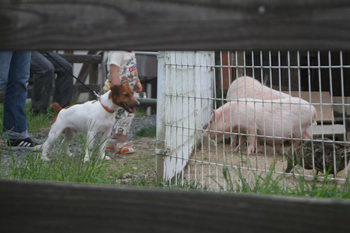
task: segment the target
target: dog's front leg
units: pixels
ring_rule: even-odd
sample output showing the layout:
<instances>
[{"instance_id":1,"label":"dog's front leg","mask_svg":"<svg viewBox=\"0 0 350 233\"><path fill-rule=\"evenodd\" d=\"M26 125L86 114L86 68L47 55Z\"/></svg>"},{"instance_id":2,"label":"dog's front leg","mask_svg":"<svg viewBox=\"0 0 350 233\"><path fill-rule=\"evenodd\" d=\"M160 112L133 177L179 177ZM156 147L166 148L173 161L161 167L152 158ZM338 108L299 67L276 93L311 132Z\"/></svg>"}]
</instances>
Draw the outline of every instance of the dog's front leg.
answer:
<instances>
[{"instance_id":1,"label":"dog's front leg","mask_svg":"<svg viewBox=\"0 0 350 233\"><path fill-rule=\"evenodd\" d=\"M95 131L92 131L88 132L86 140L85 153L84 162L88 162L90 158L90 153L93 151L95 142L96 133Z\"/></svg>"},{"instance_id":2,"label":"dog's front leg","mask_svg":"<svg viewBox=\"0 0 350 233\"><path fill-rule=\"evenodd\" d=\"M93 149L94 141L95 137L95 133L94 133L90 131L89 133L88 131L86 143L85 152L84 162L88 162L90 158L90 151L94 150Z\"/></svg>"}]
</instances>

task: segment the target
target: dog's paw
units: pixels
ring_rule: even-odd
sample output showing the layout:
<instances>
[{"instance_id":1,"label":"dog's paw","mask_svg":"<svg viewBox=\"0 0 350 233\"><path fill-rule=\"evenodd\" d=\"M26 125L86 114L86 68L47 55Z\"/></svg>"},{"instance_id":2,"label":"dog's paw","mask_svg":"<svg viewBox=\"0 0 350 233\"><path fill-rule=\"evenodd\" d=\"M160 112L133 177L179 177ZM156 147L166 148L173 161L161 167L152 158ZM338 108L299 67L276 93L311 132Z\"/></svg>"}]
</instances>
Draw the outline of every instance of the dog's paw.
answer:
<instances>
[{"instance_id":1,"label":"dog's paw","mask_svg":"<svg viewBox=\"0 0 350 233\"><path fill-rule=\"evenodd\" d=\"M107 161L110 161L112 159L108 156L105 156L104 159ZM102 158L102 159L103 159L103 158Z\"/></svg>"},{"instance_id":2,"label":"dog's paw","mask_svg":"<svg viewBox=\"0 0 350 233\"><path fill-rule=\"evenodd\" d=\"M89 161L89 157L84 157L84 162L88 162Z\"/></svg>"},{"instance_id":3,"label":"dog's paw","mask_svg":"<svg viewBox=\"0 0 350 233\"><path fill-rule=\"evenodd\" d=\"M37 145L33 147L33 152L37 152L41 151L42 147L42 145Z\"/></svg>"}]
</instances>

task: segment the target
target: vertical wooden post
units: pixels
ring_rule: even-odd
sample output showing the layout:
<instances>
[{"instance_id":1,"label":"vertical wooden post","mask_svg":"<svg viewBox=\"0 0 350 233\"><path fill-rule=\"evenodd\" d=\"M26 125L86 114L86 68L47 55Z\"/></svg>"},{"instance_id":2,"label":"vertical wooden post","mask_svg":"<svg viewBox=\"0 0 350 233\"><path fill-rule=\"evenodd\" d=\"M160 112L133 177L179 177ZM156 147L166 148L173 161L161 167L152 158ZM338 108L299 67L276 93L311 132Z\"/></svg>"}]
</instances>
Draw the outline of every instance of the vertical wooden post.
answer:
<instances>
[{"instance_id":1,"label":"vertical wooden post","mask_svg":"<svg viewBox=\"0 0 350 233\"><path fill-rule=\"evenodd\" d=\"M221 69L222 71L222 80L220 79L222 85L219 85L223 87L223 90L227 90L228 89L230 84L232 81L232 70L234 70L230 67L224 67L227 66L231 66L232 64L232 52L230 51L222 51L221 56L222 66L225 66Z\"/></svg>"},{"instance_id":2,"label":"vertical wooden post","mask_svg":"<svg viewBox=\"0 0 350 233\"><path fill-rule=\"evenodd\" d=\"M236 51L237 55L237 60L235 64L233 65L242 66L244 65L244 56L243 51ZM237 73L237 77L235 78L238 78L244 75L244 68L236 68L237 71L235 71L235 76Z\"/></svg>"},{"instance_id":3,"label":"vertical wooden post","mask_svg":"<svg viewBox=\"0 0 350 233\"><path fill-rule=\"evenodd\" d=\"M89 69L89 83L92 84L97 84L98 82L98 64L90 64ZM91 100L96 99L96 97L93 93L89 92L89 99ZM100 91L99 89L97 92Z\"/></svg>"}]
</instances>

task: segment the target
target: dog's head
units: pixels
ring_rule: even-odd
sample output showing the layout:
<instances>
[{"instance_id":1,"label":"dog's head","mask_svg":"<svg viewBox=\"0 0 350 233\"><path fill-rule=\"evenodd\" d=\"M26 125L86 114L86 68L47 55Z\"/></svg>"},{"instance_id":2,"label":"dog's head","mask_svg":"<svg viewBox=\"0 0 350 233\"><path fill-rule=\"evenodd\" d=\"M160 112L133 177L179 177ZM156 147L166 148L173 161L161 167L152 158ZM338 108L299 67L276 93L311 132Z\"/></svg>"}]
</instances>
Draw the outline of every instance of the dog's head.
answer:
<instances>
[{"instance_id":1,"label":"dog's head","mask_svg":"<svg viewBox=\"0 0 350 233\"><path fill-rule=\"evenodd\" d=\"M135 108L139 106L140 104L134 97L133 92L129 85L127 84L123 84L119 85L114 85L111 87L111 91L108 98L112 99L113 103L121 107L127 111L127 112L135 114L136 112Z\"/></svg>"}]
</instances>

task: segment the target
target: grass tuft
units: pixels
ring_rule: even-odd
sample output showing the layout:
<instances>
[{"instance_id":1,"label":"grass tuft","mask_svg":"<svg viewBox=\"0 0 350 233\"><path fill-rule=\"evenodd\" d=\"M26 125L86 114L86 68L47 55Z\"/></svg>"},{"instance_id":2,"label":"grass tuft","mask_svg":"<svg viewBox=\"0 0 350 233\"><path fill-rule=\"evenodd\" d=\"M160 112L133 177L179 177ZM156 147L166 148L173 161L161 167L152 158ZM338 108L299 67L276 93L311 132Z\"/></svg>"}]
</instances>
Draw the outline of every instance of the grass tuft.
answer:
<instances>
[{"instance_id":1,"label":"grass tuft","mask_svg":"<svg viewBox=\"0 0 350 233\"><path fill-rule=\"evenodd\" d=\"M156 137L156 126L150 126L143 128L135 133L134 136L134 138L146 137L150 137L151 138Z\"/></svg>"}]
</instances>

